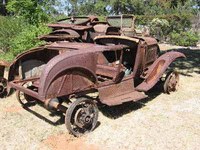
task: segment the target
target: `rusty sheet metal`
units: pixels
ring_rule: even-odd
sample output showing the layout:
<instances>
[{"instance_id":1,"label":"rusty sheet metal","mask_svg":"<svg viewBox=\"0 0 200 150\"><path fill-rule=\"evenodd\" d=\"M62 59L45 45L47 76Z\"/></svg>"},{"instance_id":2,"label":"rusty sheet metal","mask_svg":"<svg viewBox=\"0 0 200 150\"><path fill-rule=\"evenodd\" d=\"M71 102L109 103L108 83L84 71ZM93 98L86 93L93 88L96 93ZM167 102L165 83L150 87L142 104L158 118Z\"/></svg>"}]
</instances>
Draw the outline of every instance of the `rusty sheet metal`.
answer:
<instances>
[{"instance_id":1,"label":"rusty sheet metal","mask_svg":"<svg viewBox=\"0 0 200 150\"><path fill-rule=\"evenodd\" d=\"M68 39L75 38L79 38L80 36L76 31L69 29L59 29L61 30L56 30L51 33L47 35L43 35L38 38L42 40L45 39Z\"/></svg>"},{"instance_id":2,"label":"rusty sheet metal","mask_svg":"<svg viewBox=\"0 0 200 150\"><path fill-rule=\"evenodd\" d=\"M90 23L91 25L102 24L108 24L108 22L104 21L94 21Z\"/></svg>"},{"instance_id":3,"label":"rusty sheet metal","mask_svg":"<svg viewBox=\"0 0 200 150\"><path fill-rule=\"evenodd\" d=\"M135 38L145 41L147 45L153 45L158 44L157 40L155 38L149 37L136 36L132 37Z\"/></svg>"},{"instance_id":4,"label":"rusty sheet metal","mask_svg":"<svg viewBox=\"0 0 200 150\"><path fill-rule=\"evenodd\" d=\"M65 19L59 20L56 22L59 24L70 24L74 23L76 25L85 25L89 23L94 22L99 20L97 16L93 16L83 17L75 17L73 16Z\"/></svg>"},{"instance_id":5,"label":"rusty sheet metal","mask_svg":"<svg viewBox=\"0 0 200 150\"><path fill-rule=\"evenodd\" d=\"M136 91L135 90L133 84L134 86L133 80L126 80L118 84L114 84L109 86L104 86L100 88L99 89L99 94L100 100L102 103L110 106L117 105L121 104L128 101L136 101L147 97L146 95L140 92Z\"/></svg>"},{"instance_id":6,"label":"rusty sheet metal","mask_svg":"<svg viewBox=\"0 0 200 150\"><path fill-rule=\"evenodd\" d=\"M60 42L56 42L46 45L44 45L34 49L28 50L23 53L22 53L16 57L14 61L9 65L12 66L19 60L27 56L28 55L32 55L34 53L38 53L36 52L43 51L44 49L53 50L62 50L67 52L68 51L79 51L75 54L75 55L79 53L82 54L87 53L100 52L114 50L118 50L128 47L124 45L102 46L89 43L79 43L75 42L59 41ZM12 75L12 71L14 71L14 68L10 70L9 75ZM73 53L71 53L69 54L74 55ZM77 50L82 50L80 51ZM70 57L69 55L68 57Z\"/></svg>"},{"instance_id":7,"label":"rusty sheet metal","mask_svg":"<svg viewBox=\"0 0 200 150\"><path fill-rule=\"evenodd\" d=\"M10 81L9 83L8 81L8 86L12 87L27 94L36 98L42 101L43 102L45 102L45 99L43 97L39 96L37 92L34 91L24 87L21 85L17 84L12 81Z\"/></svg>"},{"instance_id":8,"label":"rusty sheet metal","mask_svg":"<svg viewBox=\"0 0 200 150\"><path fill-rule=\"evenodd\" d=\"M82 47L84 47L84 45L90 45L90 47L84 49L84 48L78 50L72 51L69 53L64 53L57 56L50 60L47 64L42 74L40 79L39 94L44 96L46 93L51 83L56 76L60 73L70 68L77 68L77 67L81 68L85 70L83 73L87 73L90 77L87 78L94 78L91 80L95 80L95 82L97 82L96 71L97 54L93 52L96 52L103 51L103 49L105 50L122 49L127 46L120 45L112 46L102 46L94 45L83 43L82 44L78 43L74 43L68 42L67 46L72 47L76 45L76 44L83 45Z\"/></svg>"},{"instance_id":9,"label":"rusty sheet metal","mask_svg":"<svg viewBox=\"0 0 200 150\"><path fill-rule=\"evenodd\" d=\"M158 58L150 67L148 71L144 81L135 88L139 91L147 91L153 87L160 79L160 78L164 72L165 72L168 67L172 62L173 61L177 58L186 58L186 57L183 53L177 52L167 52Z\"/></svg>"},{"instance_id":10,"label":"rusty sheet metal","mask_svg":"<svg viewBox=\"0 0 200 150\"><path fill-rule=\"evenodd\" d=\"M116 39L120 39L129 40L134 42L139 43L140 39L141 40L145 41L147 45L154 45L158 43L156 39L149 37L136 37L138 36L133 37L123 36L109 35L106 35L102 36L96 36L94 39L94 41L98 41L100 39L107 39L105 38L113 39L111 38Z\"/></svg>"},{"instance_id":11,"label":"rusty sheet metal","mask_svg":"<svg viewBox=\"0 0 200 150\"><path fill-rule=\"evenodd\" d=\"M56 30L53 32L51 33L58 33L62 32L67 33L70 35L74 35L75 36L80 37L80 36L76 31L68 29L59 29L61 30Z\"/></svg>"},{"instance_id":12,"label":"rusty sheet metal","mask_svg":"<svg viewBox=\"0 0 200 150\"><path fill-rule=\"evenodd\" d=\"M46 67L43 72L40 78L39 93L39 95L46 96L47 91L53 80L55 80L55 76L56 77L64 71L65 71L72 68L80 68L85 71L82 73L86 74L87 77L88 75L88 79L93 80L91 81L95 82L97 81L95 72L96 70L96 63L95 65L96 60L95 56L97 56L97 55L93 53L81 54L77 54L73 56L71 55L66 55L66 53L64 53L62 54L57 56L52 59L47 63ZM72 54L74 52L73 50ZM75 52L77 52L76 50ZM67 64L69 65L66 65Z\"/></svg>"},{"instance_id":13,"label":"rusty sheet metal","mask_svg":"<svg viewBox=\"0 0 200 150\"><path fill-rule=\"evenodd\" d=\"M73 42L61 41L57 41L59 42L55 42L51 44L44 46L44 48L54 48L56 49L61 48L65 48L67 50L73 49L76 50L82 50L78 52L82 54L84 53L99 52L114 50L120 50L126 48L128 48L128 46L124 45L120 44L122 45L112 45L106 46L102 45L98 45L90 43L81 43Z\"/></svg>"},{"instance_id":14,"label":"rusty sheet metal","mask_svg":"<svg viewBox=\"0 0 200 150\"><path fill-rule=\"evenodd\" d=\"M48 24L44 25L49 27L63 29L61 28L67 29L82 30L88 30L92 28L92 26L90 25L84 26L78 25L64 24Z\"/></svg>"},{"instance_id":15,"label":"rusty sheet metal","mask_svg":"<svg viewBox=\"0 0 200 150\"><path fill-rule=\"evenodd\" d=\"M107 29L109 26L110 25L104 24L98 24L93 27L95 31L95 32L100 33L106 33Z\"/></svg>"},{"instance_id":16,"label":"rusty sheet metal","mask_svg":"<svg viewBox=\"0 0 200 150\"><path fill-rule=\"evenodd\" d=\"M58 39L66 39L79 38L77 36L71 35L56 35L50 34L52 35L45 35L40 37L40 39L51 39L53 38Z\"/></svg>"},{"instance_id":17,"label":"rusty sheet metal","mask_svg":"<svg viewBox=\"0 0 200 150\"><path fill-rule=\"evenodd\" d=\"M64 40L68 40L72 39L79 38L79 37L72 35L56 35L50 34L52 35L44 35L39 37L40 40L48 40L53 39Z\"/></svg>"},{"instance_id":18,"label":"rusty sheet metal","mask_svg":"<svg viewBox=\"0 0 200 150\"><path fill-rule=\"evenodd\" d=\"M117 68L103 65L99 65L98 63L97 68L96 74L102 75L114 78L116 75L118 71Z\"/></svg>"},{"instance_id":19,"label":"rusty sheet metal","mask_svg":"<svg viewBox=\"0 0 200 150\"><path fill-rule=\"evenodd\" d=\"M100 21L99 20L97 16L96 16L88 16L90 20L90 22Z\"/></svg>"},{"instance_id":20,"label":"rusty sheet metal","mask_svg":"<svg viewBox=\"0 0 200 150\"><path fill-rule=\"evenodd\" d=\"M119 105L125 102L133 101L135 102L148 97L148 96L141 92L136 91L132 91L132 92L121 95L106 99L105 99L101 102L109 106Z\"/></svg>"},{"instance_id":21,"label":"rusty sheet metal","mask_svg":"<svg viewBox=\"0 0 200 150\"><path fill-rule=\"evenodd\" d=\"M143 62L145 54L145 47L141 42L141 40L138 45L137 50L135 61L135 63L133 69L133 76L135 77L139 77L139 76L142 71L144 64L143 66L144 63Z\"/></svg>"},{"instance_id":22,"label":"rusty sheet metal","mask_svg":"<svg viewBox=\"0 0 200 150\"><path fill-rule=\"evenodd\" d=\"M111 35L106 35L102 36L96 36L94 39L94 41L96 41L100 39L108 39L106 38L113 39L121 39L128 40L132 41L136 43L139 43L139 39L137 38L133 38L125 36L121 36Z\"/></svg>"}]
</instances>

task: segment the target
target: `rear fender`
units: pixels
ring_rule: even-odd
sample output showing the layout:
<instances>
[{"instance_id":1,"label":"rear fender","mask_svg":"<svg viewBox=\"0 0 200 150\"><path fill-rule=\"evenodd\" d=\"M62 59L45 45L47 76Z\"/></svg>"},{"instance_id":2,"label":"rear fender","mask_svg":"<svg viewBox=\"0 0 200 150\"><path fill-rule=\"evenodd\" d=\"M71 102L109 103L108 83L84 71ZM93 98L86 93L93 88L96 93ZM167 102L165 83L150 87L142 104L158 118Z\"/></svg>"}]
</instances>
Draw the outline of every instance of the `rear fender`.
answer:
<instances>
[{"instance_id":1,"label":"rear fender","mask_svg":"<svg viewBox=\"0 0 200 150\"><path fill-rule=\"evenodd\" d=\"M139 91L143 91L145 92L151 89L160 79L163 74L172 62L177 58L186 58L186 57L183 53L177 52L167 52L158 58L149 68L146 77L145 75L145 80L135 88Z\"/></svg>"},{"instance_id":2,"label":"rear fender","mask_svg":"<svg viewBox=\"0 0 200 150\"><path fill-rule=\"evenodd\" d=\"M84 85L82 83L85 83L85 85L91 84L95 85L97 82L97 78L95 73L96 71L96 57L98 57L94 54L87 54L77 55L69 57L64 53L55 57L51 60L48 63L42 73L40 79L39 91L38 92L41 97L45 98L49 98L67 95L72 93L76 90L73 89L80 90L84 88L86 87L78 87L78 85ZM79 81L81 82L80 84L75 81ZM76 83L76 85L74 84L72 83Z\"/></svg>"},{"instance_id":3,"label":"rear fender","mask_svg":"<svg viewBox=\"0 0 200 150\"><path fill-rule=\"evenodd\" d=\"M53 32L54 34L59 33L65 33L70 35L74 35L72 36L79 38L80 36L77 32L71 29L59 29L61 30L56 30Z\"/></svg>"}]
</instances>

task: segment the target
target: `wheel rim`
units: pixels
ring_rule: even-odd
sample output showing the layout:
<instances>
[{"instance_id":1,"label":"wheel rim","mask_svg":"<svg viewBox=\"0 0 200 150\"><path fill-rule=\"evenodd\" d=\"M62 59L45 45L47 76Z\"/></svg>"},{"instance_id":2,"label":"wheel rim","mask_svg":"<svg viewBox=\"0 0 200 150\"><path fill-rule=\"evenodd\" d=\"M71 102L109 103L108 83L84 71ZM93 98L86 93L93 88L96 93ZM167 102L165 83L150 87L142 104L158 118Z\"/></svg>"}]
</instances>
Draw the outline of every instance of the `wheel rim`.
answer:
<instances>
[{"instance_id":1,"label":"wheel rim","mask_svg":"<svg viewBox=\"0 0 200 150\"><path fill-rule=\"evenodd\" d=\"M167 77L164 84L164 92L169 94L173 92L176 92L178 90L179 86L179 76L177 72L170 72L167 76Z\"/></svg>"},{"instance_id":2,"label":"wheel rim","mask_svg":"<svg viewBox=\"0 0 200 150\"><path fill-rule=\"evenodd\" d=\"M71 133L76 136L80 136L86 133L90 132L96 127L98 115L98 110L96 105L92 100L85 98L79 98L79 99L71 104L66 113L65 120L65 122L66 126L70 133Z\"/></svg>"},{"instance_id":3,"label":"wheel rim","mask_svg":"<svg viewBox=\"0 0 200 150\"><path fill-rule=\"evenodd\" d=\"M19 101L22 106L34 105L36 101L37 100L33 97L24 93L24 92L17 90L16 93L17 100ZM23 83L22 86L31 90L35 90L35 87L31 86L29 86L25 83Z\"/></svg>"}]
</instances>

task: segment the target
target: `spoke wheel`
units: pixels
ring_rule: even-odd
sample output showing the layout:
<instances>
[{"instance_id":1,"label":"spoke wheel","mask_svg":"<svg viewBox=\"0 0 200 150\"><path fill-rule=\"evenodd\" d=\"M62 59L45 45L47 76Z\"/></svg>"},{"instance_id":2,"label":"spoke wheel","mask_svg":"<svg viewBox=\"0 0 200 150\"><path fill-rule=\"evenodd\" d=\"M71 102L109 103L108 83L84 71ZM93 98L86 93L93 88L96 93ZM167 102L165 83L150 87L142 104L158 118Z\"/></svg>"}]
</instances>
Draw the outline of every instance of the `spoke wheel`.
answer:
<instances>
[{"instance_id":1,"label":"spoke wheel","mask_svg":"<svg viewBox=\"0 0 200 150\"><path fill-rule=\"evenodd\" d=\"M95 102L88 98L82 97L80 98L79 98L71 104L66 112L65 119L65 124L70 133L71 133L77 137L89 132L90 132L96 127L98 116L98 109L95 103Z\"/></svg>"},{"instance_id":2,"label":"spoke wheel","mask_svg":"<svg viewBox=\"0 0 200 150\"><path fill-rule=\"evenodd\" d=\"M7 96L9 92L7 91L9 91L7 85L7 80L4 78L0 77L0 98L3 98Z\"/></svg>"},{"instance_id":3,"label":"spoke wheel","mask_svg":"<svg viewBox=\"0 0 200 150\"><path fill-rule=\"evenodd\" d=\"M166 79L164 83L164 92L169 94L173 92L176 92L178 90L179 84L179 74L176 72L169 72L166 77Z\"/></svg>"},{"instance_id":4,"label":"spoke wheel","mask_svg":"<svg viewBox=\"0 0 200 150\"><path fill-rule=\"evenodd\" d=\"M16 93L17 100L19 101L22 106L27 106L34 105L36 102L36 98L33 97L24 93L24 92L17 90ZM21 86L28 88L28 89L36 91L38 89L33 86L29 86L27 85L29 84L25 83Z\"/></svg>"}]
</instances>

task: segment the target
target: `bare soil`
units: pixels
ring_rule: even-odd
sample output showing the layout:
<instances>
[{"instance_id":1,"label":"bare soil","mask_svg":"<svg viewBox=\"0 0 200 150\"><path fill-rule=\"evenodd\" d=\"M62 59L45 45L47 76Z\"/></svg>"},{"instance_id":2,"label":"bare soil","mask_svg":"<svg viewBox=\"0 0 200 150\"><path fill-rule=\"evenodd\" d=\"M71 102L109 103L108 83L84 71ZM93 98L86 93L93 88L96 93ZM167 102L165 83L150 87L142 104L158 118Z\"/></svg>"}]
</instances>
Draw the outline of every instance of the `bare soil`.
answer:
<instances>
[{"instance_id":1,"label":"bare soil","mask_svg":"<svg viewBox=\"0 0 200 150\"><path fill-rule=\"evenodd\" d=\"M99 118L99 126L91 133L80 138L76 138L69 134L65 127L63 116L57 113L52 113L46 110L39 105L32 106L28 109L23 109L17 100L14 94L4 99L0 99L0 150L21 150L25 149L34 150L94 150L114 150L112 149L129 150L152 149L156 150L165 149L199 149L200 145L200 108L200 55L200 48L190 49L192 48L174 47L167 45L160 45L162 53L171 50L182 52L187 55L187 59L178 61L171 66L175 67L180 73L180 86L178 91L169 95L163 93L162 86L158 85L148 92L149 98L140 101L136 103L130 102L115 107L99 106L100 113Z\"/></svg>"}]
</instances>

